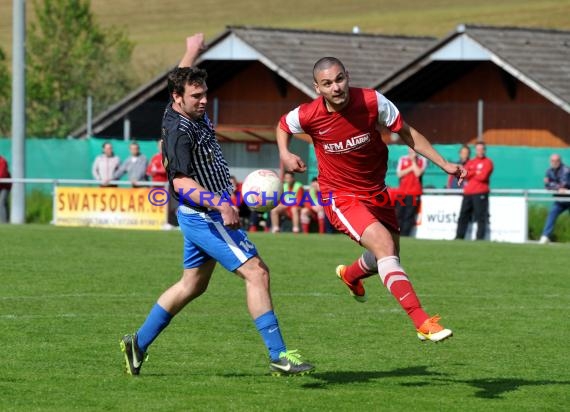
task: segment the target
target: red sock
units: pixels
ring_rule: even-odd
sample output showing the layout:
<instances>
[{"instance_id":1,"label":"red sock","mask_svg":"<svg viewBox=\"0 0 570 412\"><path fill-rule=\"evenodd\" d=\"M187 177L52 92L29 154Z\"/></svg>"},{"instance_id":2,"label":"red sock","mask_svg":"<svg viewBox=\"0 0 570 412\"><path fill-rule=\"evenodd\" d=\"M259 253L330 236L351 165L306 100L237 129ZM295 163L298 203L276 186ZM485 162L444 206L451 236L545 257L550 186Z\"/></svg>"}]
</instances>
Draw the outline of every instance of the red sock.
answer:
<instances>
[{"instance_id":1,"label":"red sock","mask_svg":"<svg viewBox=\"0 0 570 412\"><path fill-rule=\"evenodd\" d=\"M248 231L251 232L257 232L257 227L254 225L252 225L250 226Z\"/></svg>"},{"instance_id":2,"label":"red sock","mask_svg":"<svg viewBox=\"0 0 570 412\"><path fill-rule=\"evenodd\" d=\"M310 229L310 224L308 223L301 223L302 227L303 233L309 233Z\"/></svg>"},{"instance_id":3,"label":"red sock","mask_svg":"<svg viewBox=\"0 0 570 412\"><path fill-rule=\"evenodd\" d=\"M360 279L367 278L377 273L375 272L370 272L363 262L362 257L360 257L350 265L345 268L344 277L348 282L353 283Z\"/></svg>"},{"instance_id":4,"label":"red sock","mask_svg":"<svg viewBox=\"0 0 570 412\"><path fill-rule=\"evenodd\" d=\"M318 221L318 225L320 235L325 233L325 222L324 218L319 218Z\"/></svg>"},{"instance_id":5,"label":"red sock","mask_svg":"<svg viewBox=\"0 0 570 412\"><path fill-rule=\"evenodd\" d=\"M407 313L415 325L416 329L420 327L430 316L422 309L421 304L407 276L404 272L391 272L386 275L384 282L385 285L401 306Z\"/></svg>"}]
</instances>

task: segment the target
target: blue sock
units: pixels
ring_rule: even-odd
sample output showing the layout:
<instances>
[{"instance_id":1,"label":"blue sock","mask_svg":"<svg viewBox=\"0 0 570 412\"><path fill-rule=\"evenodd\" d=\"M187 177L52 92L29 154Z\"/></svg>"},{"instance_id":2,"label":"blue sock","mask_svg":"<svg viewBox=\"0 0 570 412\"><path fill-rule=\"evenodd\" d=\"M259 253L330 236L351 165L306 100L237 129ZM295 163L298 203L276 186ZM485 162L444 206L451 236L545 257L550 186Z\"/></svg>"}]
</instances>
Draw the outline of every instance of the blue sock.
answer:
<instances>
[{"instance_id":1,"label":"blue sock","mask_svg":"<svg viewBox=\"0 0 570 412\"><path fill-rule=\"evenodd\" d=\"M277 319L273 311L271 310L260 316L254 320L257 329L261 335L269 352L270 360L279 360L279 354L286 351L286 347L280 331Z\"/></svg>"},{"instance_id":2,"label":"blue sock","mask_svg":"<svg viewBox=\"0 0 570 412\"><path fill-rule=\"evenodd\" d=\"M173 316L157 303L152 308L147 318L137 333L137 344L142 352L146 352L148 347L169 323Z\"/></svg>"}]
</instances>

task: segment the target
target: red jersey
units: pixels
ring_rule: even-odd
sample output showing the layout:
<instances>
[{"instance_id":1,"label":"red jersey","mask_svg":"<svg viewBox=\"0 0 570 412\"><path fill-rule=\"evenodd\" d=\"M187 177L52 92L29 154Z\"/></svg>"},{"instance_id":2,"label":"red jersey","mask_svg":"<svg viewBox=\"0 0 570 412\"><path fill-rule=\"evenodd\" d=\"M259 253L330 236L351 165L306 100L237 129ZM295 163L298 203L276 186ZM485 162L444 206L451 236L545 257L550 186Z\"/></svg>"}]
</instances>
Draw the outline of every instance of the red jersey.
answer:
<instances>
[{"instance_id":1,"label":"red jersey","mask_svg":"<svg viewBox=\"0 0 570 412\"><path fill-rule=\"evenodd\" d=\"M464 194L468 195L489 193L490 189L489 187L490 177L493 171L493 163L489 158L485 157L481 158L477 157L468 161L464 166L467 171L467 176L465 177L464 188Z\"/></svg>"},{"instance_id":2,"label":"red jersey","mask_svg":"<svg viewBox=\"0 0 570 412\"><path fill-rule=\"evenodd\" d=\"M1 156L0 157L0 178L10 178L11 176L8 168L8 164L5 158ZM5 189L10 190L11 188L11 183L0 183L0 189Z\"/></svg>"},{"instance_id":3,"label":"red jersey","mask_svg":"<svg viewBox=\"0 0 570 412\"><path fill-rule=\"evenodd\" d=\"M238 207L242 204L243 200L241 195L242 183L238 182L231 195L230 196L231 205L234 206Z\"/></svg>"},{"instance_id":4,"label":"red jersey","mask_svg":"<svg viewBox=\"0 0 570 412\"><path fill-rule=\"evenodd\" d=\"M400 178L399 188L398 192L406 195L412 195L417 196L422 194L422 183L421 176L417 177L413 171ZM407 155L401 157L398 162L397 171L400 171L409 167L412 165L412 159ZM425 171L427 164L427 160L420 156L416 156L416 162L418 166L421 170Z\"/></svg>"},{"instance_id":5,"label":"red jersey","mask_svg":"<svg viewBox=\"0 0 570 412\"><path fill-rule=\"evenodd\" d=\"M166 172L162 162L162 154L158 153L153 156L150 161L147 167L146 174L150 176L153 182L167 182L168 180Z\"/></svg>"},{"instance_id":6,"label":"red jersey","mask_svg":"<svg viewBox=\"0 0 570 412\"><path fill-rule=\"evenodd\" d=\"M280 128L290 134L307 133L313 140L318 167L318 179L323 196L326 199L331 191L335 195L359 192L376 193L385 190L385 178L387 169L388 149L381 137L378 125L384 125L393 132L398 132L403 124L399 111L389 100L373 89L349 88L349 104L339 112L328 112L323 96L319 97L309 103L301 105L280 118Z\"/></svg>"}]
</instances>

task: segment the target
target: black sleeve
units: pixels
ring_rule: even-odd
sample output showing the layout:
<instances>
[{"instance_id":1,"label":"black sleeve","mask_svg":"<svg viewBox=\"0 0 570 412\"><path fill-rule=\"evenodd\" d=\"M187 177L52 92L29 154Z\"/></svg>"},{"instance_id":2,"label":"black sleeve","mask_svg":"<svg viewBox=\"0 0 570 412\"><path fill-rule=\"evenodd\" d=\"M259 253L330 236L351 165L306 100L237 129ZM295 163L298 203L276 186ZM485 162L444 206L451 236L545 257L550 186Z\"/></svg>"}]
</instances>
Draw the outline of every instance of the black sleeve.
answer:
<instances>
[{"instance_id":1,"label":"black sleeve","mask_svg":"<svg viewBox=\"0 0 570 412\"><path fill-rule=\"evenodd\" d=\"M185 176L192 177L196 174L191 161L193 143L191 137L187 132L181 131L177 131L174 133L163 133L163 163L168 173L169 180L172 181L177 174L181 174Z\"/></svg>"}]
</instances>

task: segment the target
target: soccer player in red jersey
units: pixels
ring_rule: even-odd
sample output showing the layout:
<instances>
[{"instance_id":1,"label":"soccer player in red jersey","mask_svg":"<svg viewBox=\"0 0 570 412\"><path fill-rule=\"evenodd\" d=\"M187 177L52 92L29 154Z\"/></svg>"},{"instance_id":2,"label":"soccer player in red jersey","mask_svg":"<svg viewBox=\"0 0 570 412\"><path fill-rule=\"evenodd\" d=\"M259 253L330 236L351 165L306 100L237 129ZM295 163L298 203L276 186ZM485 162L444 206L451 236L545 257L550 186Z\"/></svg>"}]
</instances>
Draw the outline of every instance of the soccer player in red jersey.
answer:
<instances>
[{"instance_id":1,"label":"soccer player in red jersey","mask_svg":"<svg viewBox=\"0 0 570 412\"><path fill-rule=\"evenodd\" d=\"M440 326L438 316L430 317L423 309L405 271L399 262L399 229L394 207L386 191L385 178L387 169L388 149L381 137L379 130L382 125L398 135L406 144L449 174L455 175L461 181L467 173L462 166L448 162L437 152L423 135L404 122L397 108L383 95L372 89L349 87L349 76L341 61L333 57L325 57L316 62L313 69L314 89L320 96L311 102L300 106L282 116L276 130L276 135L281 160L287 171L303 172L307 169L304 161L288 149L289 135L305 133L311 136L318 164L318 178L321 189L326 214L332 225L366 248L373 256L373 264L383 283L407 313L413 322L420 340L440 341L451 336L453 331ZM336 271L340 278L349 288L352 295L360 302L367 299L361 278L369 276L358 264L366 258L366 253L349 267L339 266Z\"/></svg>"}]
</instances>

